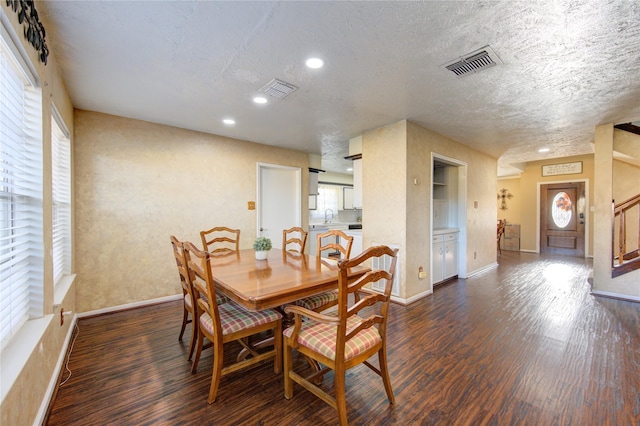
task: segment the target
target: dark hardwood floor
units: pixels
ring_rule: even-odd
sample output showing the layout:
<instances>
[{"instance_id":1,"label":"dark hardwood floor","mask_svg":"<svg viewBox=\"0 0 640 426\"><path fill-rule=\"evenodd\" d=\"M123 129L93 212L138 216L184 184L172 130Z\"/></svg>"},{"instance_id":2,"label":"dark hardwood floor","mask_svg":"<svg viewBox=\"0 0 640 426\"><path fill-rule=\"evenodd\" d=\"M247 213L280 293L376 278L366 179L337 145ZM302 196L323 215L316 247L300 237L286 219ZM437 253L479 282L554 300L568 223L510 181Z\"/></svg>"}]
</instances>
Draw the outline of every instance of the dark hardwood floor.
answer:
<instances>
[{"instance_id":1,"label":"dark hardwood floor","mask_svg":"<svg viewBox=\"0 0 640 426\"><path fill-rule=\"evenodd\" d=\"M505 425L640 425L640 304L591 296L587 279L591 269L591 261L568 257L555 257L505 251L499 258L500 267L465 280L456 280L437 288L434 294L407 307L392 305L389 323L388 356L396 403L389 406L381 379L362 365L351 370L347 377L347 404L350 425L424 424ZM172 302L78 321L79 333L70 356L71 379L59 389L51 406L47 425L95 425L99 424L142 425L212 424L221 425L336 425L335 411L296 384L292 400L284 400L282 376L274 374L271 363L223 377L215 404L208 405L206 400L211 378L211 350L204 351L197 374L192 375L186 357L188 338L180 344L177 339L181 322L181 302ZM333 374L326 376L323 386L331 385ZM305 368L304 359L295 360L299 368Z\"/></svg>"}]
</instances>

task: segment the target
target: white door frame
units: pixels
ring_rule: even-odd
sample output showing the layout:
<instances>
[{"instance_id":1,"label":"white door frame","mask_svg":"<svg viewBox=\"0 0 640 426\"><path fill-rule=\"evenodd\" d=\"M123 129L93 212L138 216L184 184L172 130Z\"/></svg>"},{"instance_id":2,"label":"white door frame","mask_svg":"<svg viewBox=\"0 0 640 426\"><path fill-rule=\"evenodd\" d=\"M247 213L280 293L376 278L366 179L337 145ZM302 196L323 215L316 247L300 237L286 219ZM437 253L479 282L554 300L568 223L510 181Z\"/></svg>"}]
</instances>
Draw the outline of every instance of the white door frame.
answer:
<instances>
[{"instance_id":1,"label":"white door frame","mask_svg":"<svg viewBox=\"0 0 640 426\"><path fill-rule=\"evenodd\" d=\"M458 189L457 200L458 206L457 217L459 233L458 234L458 278L467 278L467 182L467 172L468 164L463 161L434 152L431 152L431 181L433 181L433 172L434 160L439 160L450 164L457 167ZM431 206L429 214L433 219L433 185L431 185L430 192ZM433 221L431 218L430 225L430 234L429 245L433 240ZM430 274L432 274L431 268L433 259L429 259ZM431 291L433 292L433 285L430 284Z\"/></svg>"},{"instance_id":2,"label":"white door frame","mask_svg":"<svg viewBox=\"0 0 640 426\"><path fill-rule=\"evenodd\" d=\"M261 198L262 190L261 173L262 169L286 169L296 173L296 179L295 224L291 226L301 226L302 216L301 218L302 206L301 200L302 194L302 176L301 169L298 167L286 166L274 164L258 162L257 165L257 172L256 174L257 182L256 186L257 190L256 201L257 199L256 230L256 236L260 236L261 234L260 228L262 227L261 221L262 217L262 202Z\"/></svg>"},{"instance_id":3,"label":"white door frame","mask_svg":"<svg viewBox=\"0 0 640 426\"><path fill-rule=\"evenodd\" d=\"M583 209L585 213L585 233L584 250L585 248L584 258L589 258L589 237L590 233L589 229L590 223L590 213L591 213L589 197L589 178L584 178L582 179L544 181L537 182L537 200L536 209L537 213L536 218L536 248L535 252L539 254L540 252L540 233L541 229L540 212L541 201L540 196L541 186L543 185L558 184L576 182L584 182L585 186L585 205Z\"/></svg>"}]
</instances>

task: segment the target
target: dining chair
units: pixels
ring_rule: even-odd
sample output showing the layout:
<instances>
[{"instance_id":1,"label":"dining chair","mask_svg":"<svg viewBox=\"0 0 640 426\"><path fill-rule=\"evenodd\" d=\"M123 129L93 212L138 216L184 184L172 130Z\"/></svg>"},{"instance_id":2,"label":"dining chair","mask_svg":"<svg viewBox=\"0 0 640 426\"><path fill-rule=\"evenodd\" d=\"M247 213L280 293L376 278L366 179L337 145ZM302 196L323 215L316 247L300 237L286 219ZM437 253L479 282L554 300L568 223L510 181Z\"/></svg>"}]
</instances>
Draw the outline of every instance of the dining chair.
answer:
<instances>
[{"instance_id":1,"label":"dining chair","mask_svg":"<svg viewBox=\"0 0 640 426\"><path fill-rule=\"evenodd\" d=\"M322 252L331 250L334 253L338 253L342 259L348 259L350 255L353 241L353 237L347 235L343 232L339 230L330 230L317 236L317 256L320 257ZM304 308L318 312L323 311L337 304L338 298L338 290L329 290L324 292L309 296L296 301L295 304ZM326 240L324 245L322 245L323 238Z\"/></svg>"},{"instance_id":2,"label":"dining chair","mask_svg":"<svg viewBox=\"0 0 640 426\"><path fill-rule=\"evenodd\" d=\"M386 329L390 297L397 258L398 249L393 250L386 246L376 246L368 249L352 259L341 260L338 265L338 308L337 315L328 315L312 311L299 306L288 305L284 312L294 314L294 324L284 331L284 394L286 399L293 398L293 382L297 383L337 410L340 425L347 425L345 386L345 372L358 364L363 364L381 376L389 403L395 402L387 365L386 346ZM348 280L348 269L362 264L370 259L379 258L378 265L384 265L383 256L389 256L388 270L374 268L353 282ZM314 371L306 377L294 371L292 359L294 349L308 359L312 359L323 367L318 371ZM334 397L315 383L330 371L334 372ZM378 292L363 287L368 284L381 281L385 280L384 292ZM370 363L368 359L377 354L379 369ZM348 302L350 294L355 301L350 307Z\"/></svg>"},{"instance_id":3,"label":"dining chair","mask_svg":"<svg viewBox=\"0 0 640 426\"><path fill-rule=\"evenodd\" d=\"M174 236L171 234L170 239L180 278L183 294L183 318L178 341L182 341L183 335L187 324L192 323L188 358L189 362L192 358L197 339L199 326L192 319L199 317L197 304L195 301L199 295L195 293L195 289L193 288L189 279L184 253L183 243ZM216 300L218 304L224 304L230 300L223 295L216 293Z\"/></svg>"},{"instance_id":4,"label":"dining chair","mask_svg":"<svg viewBox=\"0 0 640 426\"><path fill-rule=\"evenodd\" d=\"M208 251L214 255L232 252L239 252L240 229L233 229L223 226L221 227L215 227L205 231L200 232L203 250Z\"/></svg>"},{"instance_id":5,"label":"dining chair","mask_svg":"<svg viewBox=\"0 0 640 426\"><path fill-rule=\"evenodd\" d=\"M307 239L308 233L300 227L293 227L283 231L283 239L282 237L283 245L283 250L288 251L294 251L299 253L303 253L305 248ZM289 244L293 246L292 248L289 248Z\"/></svg>"},{"instance_id":6,"label":"dining chair","mask_svg":"<svg viewBox=\"0 0 640 426\"><path fill-rule=\"evenodd\" d=\"M191 360L197 338L198 326L192 319L197 318L193 292L190 282L184 255L183 243L171 234L170 239L181 282L183 297L183 317L181 329L178 340L182 341L183 335L187 324L192 323L190 344L189 347L188 360Z\"/></svg>"},{"instance_id":7,"label":"dining chair","mask_svg":"<svg viewBox=\"0 0 640 426\"><path fill-rule=\"evenodd\" d=\"M275 310L269 309L255 312L247 310L232 301L221 305L206 302L215 294L215 285L211 268L210 253L199 249L189 241L183 245L189 280L194 288L208 298L197 298L197 304L200 312L198 340L191 373L195 373L201 354L205 336L213 345L213 368L211 384L208 399L209 405L215 401L222 376L257 364L269 359L274 358L274 371L279 374L282 370L282 315ZM224 350L225 344L236 340L248 355L236 359L235 363L224 366ZM249 342L248 337L271 330L273 334L273 349L261 352Z\"/></svg>"}]
</instances>

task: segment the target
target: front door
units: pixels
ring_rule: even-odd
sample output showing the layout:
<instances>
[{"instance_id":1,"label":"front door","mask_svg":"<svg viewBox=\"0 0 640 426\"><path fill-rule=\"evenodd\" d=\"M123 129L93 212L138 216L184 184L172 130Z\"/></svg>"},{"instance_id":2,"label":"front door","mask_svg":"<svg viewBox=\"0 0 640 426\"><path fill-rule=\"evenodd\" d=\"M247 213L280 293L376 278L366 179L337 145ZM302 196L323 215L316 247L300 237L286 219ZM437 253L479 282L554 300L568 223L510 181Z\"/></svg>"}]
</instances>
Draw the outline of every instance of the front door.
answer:
<instances>
[{"instance_id":1,"label":"front door","mask_svg":"<svg viewBox=\"0 0 640 426\"><path fill-rule=\"evenodd\" d=\"M257 236L264 236L271 239L273 248L282 248L282 231L295 226L301 226L301 168L258 163L258 171Z\"/></svg>"},{"instance_id":2,"label":"front door","mask_svg":"<svg viewBox=\"0 0 640 426\"><path fill-rule=\"evenodd\" d=\"M572 182L541 185L540 202L540 252L564 255L579 256L583 257L585 252L585 199L584 182Z\"/></svg>"}]
</instances>

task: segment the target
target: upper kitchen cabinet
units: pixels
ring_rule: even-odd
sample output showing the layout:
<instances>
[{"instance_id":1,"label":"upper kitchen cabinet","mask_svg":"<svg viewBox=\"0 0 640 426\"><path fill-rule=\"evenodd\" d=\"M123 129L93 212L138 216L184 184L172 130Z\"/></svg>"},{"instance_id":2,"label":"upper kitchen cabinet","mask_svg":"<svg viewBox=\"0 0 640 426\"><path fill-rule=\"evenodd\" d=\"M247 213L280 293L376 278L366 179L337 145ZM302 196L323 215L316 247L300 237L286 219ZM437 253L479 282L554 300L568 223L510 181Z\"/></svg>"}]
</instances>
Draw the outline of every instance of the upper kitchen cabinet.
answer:
<instances>
[{"instance_id":1,"label":"upper kitchen cabinet","mask_svg":"<svg viewBox=\"0 0 640 426\"><path fill-rule=\"evenodd\" d=\"M319 173L325 171L318 169L309 167L309 195L317 195L318 191Z\"/></svg>"},{"instance_id":2,"label":"upper kitchen cabinet","mask_svg":"<svg viewBox=\"0 0 640 426\"><path fill-rule=\"evenodd\" d=\"M347 186L343 187L343 209L348 210L354 209L354 188L352 187L345 187Z\"/></svg>"},{"instance_id":3,"label":"upper kitchen cabinet","mask_svg":"<svg viewBox=\"0 0 640 426\"><path fill-rule=\"evenodd\" d=\"M353 185L354 183L353 192L353 208L358 209L362 209L362 158L353 160Z\"/></svg>"}]
</instances>

